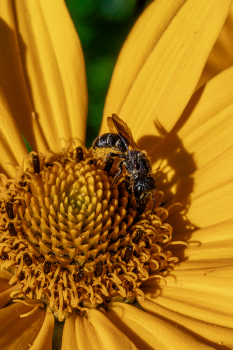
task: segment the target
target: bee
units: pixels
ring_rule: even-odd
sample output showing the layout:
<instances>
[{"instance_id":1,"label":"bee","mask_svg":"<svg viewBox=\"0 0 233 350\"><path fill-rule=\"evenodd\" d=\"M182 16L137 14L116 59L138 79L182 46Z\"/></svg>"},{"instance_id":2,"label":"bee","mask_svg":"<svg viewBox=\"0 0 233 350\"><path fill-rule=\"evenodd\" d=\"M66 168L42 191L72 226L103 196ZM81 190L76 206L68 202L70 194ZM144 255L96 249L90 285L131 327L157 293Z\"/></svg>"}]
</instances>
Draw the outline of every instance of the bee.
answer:
<instances>
[{"instance_id":1,"label":"bee","mask_svg":"<svg viewBox=\"0 0 233 350\"><path fill-rule=\"evenodd\" d=\"M95 157L105 157L104 164L112 164L112 160L117 156L121 159L117 165L118 170L114 177L111 187L112 187L119 177L122 172L124 166L127 172L130 188L135 198L140 212L143 212L150 196L153 198L153 203L152 214L154 209L155 203L154 193L156 192L156 183L151 174L152 168L149 160L145 151L139 150L133 137L130 129L124 121L115 114L112 114L112 117L108 117L107 121L110 132L99 136L94 140L92 147L92 151Z\"/></svg>"}]
</instances>

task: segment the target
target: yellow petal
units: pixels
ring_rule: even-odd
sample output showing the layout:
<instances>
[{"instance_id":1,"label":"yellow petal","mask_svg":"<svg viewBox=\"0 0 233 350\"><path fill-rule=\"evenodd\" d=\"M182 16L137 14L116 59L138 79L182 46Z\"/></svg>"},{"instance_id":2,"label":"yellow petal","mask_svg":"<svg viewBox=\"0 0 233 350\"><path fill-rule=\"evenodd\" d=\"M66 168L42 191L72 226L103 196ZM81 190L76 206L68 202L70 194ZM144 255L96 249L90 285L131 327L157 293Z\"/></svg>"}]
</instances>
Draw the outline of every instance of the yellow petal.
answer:
<instances>
[{"instance_id":1,"label":"yellow petal","mask_svg":"<svg viewBox=\"0 0 233 350\"><path fill-rule=\"evenodd\" d=\"M119 303L114 303L109 306L110 311L108 311L107 316L117 327L126 333L126 334L140 350L148 350L155 349L164 350L171 349L169 350L180 349L182 350L187 349L214 349L206 345L196 339L191 335L172 324L149 314L130 305Z\"/></svg>"},{"instance_id":2,"label":"yellow petal","mask_svg":"<svg viewBox=\"0 0 233 350\"><path fill-rule=\"evenodd\" d=\"M233 320L232 316L233 312L232 295L233 282L232 278L233 272L233 266L216 267L208 268L185 270L175 270L167 273L166 280L166 285L164 285L164 281L161 282L156 279L149 280L143 284L143 291L148 299L166 308L184 315L190 317L197 319L201 321L210 323L225 327L233 328Z\"/></svg>"},{"instance_id":3,"label":"yellow petal","mask_svg":"<svg viewBox=\"0 0 233 350\"><path fill-rule=\"evenodd\" d=\"M0 293L0 308L3 308L11 299L10 294L17 288L14 286Z\"/></svg>"},{"instance_id":4,"label":"yellow petal","mask_svg":"<svg viewBox=\"0 0 233 350\"><path fill-rule=\"evenodd\" d=\"M10 288L11 286L8 282L9 280L4 278L0 278L0 293L1 293Z\"/></svg>"},{"instance_id":5,"label":"yellow petal","mask_svg":"<svg viewBox=\"0 0 233 350\"><path fill-rule=\"evenodd\" d=\"M0 308L4 307L10 300L11 299L10 294L12 292L16 289L16 286L10 286L8 282L10 280L3 278L0 277Z\"/></svg>"},{"instance_id":6,"label":"yellow petal","mask_svg":"<svg viewBox=\"0 0 233 350\"><path fill-rule=\"evenodd\" d=\"M180 262L176 268L177 269L192 269L213 268L223 266L233 266L232 245L233 247L233 234L232 230L233 224L233 219L231 219L196 231L187 233L183 233L175 236L175 240L188 242L189 247L184 249L181 245L175 246L170 245L168 249L171 249L174 255L179 257Z\"/></svg>"},{"instance_id":7,"label":"yellow petal","mask_svg":"<svg viewBox=\"0 0 233 350\"><path fill-rule=\"evenodd\" d=\"M76 322L76 318L79 317L74 311L68 316L68 317L65 322L63 330L62 343L62 350L75 350L77 349L76 334L75 324ZM92 337L92 334L90 334L90 337ZM85 331L85 329L82 330ZM88 342L88 337L87 340Z\"/></svg>"},{"instance_id":8,"label":"yellow petal","mask_svg":"<svg viewBox=\"0 0 233 350\"><path fill-rule=\"evenodd\" d=\"M20 303L14 304L10 306L4 308L0 310L0 348L9 350L22 349L29 349L33 343L37 336L43 324L45 316L45 310L39 309L32 314L24 318L20 318L20 315L24 314L32 310L33 304L33 301L29 301L32 305L32 307L24 305Z\"/></svg>"},{"instance_id":9,"label":"yellow petal","mask_svg":"<svg viewBox=\"0 0 233 350\"><path fill-rule=\"evenodd\" d=\"M46 146L46 143L41 132L37 119L32 118L32 113L34 109L29 93L25 78L25 74L22 68L22 62L25 58L25 49L23 56L19 55L18 41L17 24L15 20L15 15L12 3L7 0L3 0L0 4L0 15L1 19L0 36L0 53L1 51L0 60L0 85L3 90L11 109L13 115L17 122L20 126L20 130L29 142L33 149L36 149L36 142L40 145ZM33 133L36 133L36 140L33 137ZM21 36L18 40L22 40Z\"/></svg>"},{"instance_id":10,"label":"yellow petal","mask_svg":"<svg viewBox=\"0 0 233 350\"><path fill-rule=\"evenodd\" d=\"M225 21L230 7L231 1L220 2L216 0L197 0L178 1L171 2L157 1L152 3L144 13L128 38L119 58L107 98L104 114L105 119L100 133L106 132L106 117L114 112L119 114L122 119L132 122L130 126L136 140L143 135L156 134L155 122L159 122L168 132L173 127L188 101L196 85L210 51ZM155 30L151 30L144 24L148 21L150 22L153 16ZM152 45L151 35L156 39ZM160 22L165 23L165 28L161 27ZM133 70L128 66L137 66Z\"/></svg>"},{"instance_id":11,"label":"yellow petal","mask_svg":"<svg viewBox=\"0 0 233 350\"><path fill-rule=\"evenodd\" d=\"M232 29L233 25L233 6L231 6L231 9L228 15L227 19L221 32L208 58L205 66L196 88L197 89L199 88L211 79L222 71L228 68L233 65L233 49L232 45L233 37L233 33Z\"/></svg>"},{"instance_id":12,"label":"yellow petal","mask_svg":"<svg viewBox=\"0 0 233 350\"><path fill-rule=\"evenodd\" d=\"M30 116L18 115L17 122L22 132L25 122L30 132L23 132L25 136L32 145L35 137L36 148L42 151L48 147L54 150L59 149L61 145L59 139L64 137L68 140L75 136L82 143L85 139L85 134L87 99L86 82L84 62L81 46L64 1L60 0L52 0L48 2L32 1L24 0L26 1L14 3L14 8L15 22L11 26L14 31L17 22L17 33L19 40L19 49L22 68L22 75L21 79L25 80L27 96L30 101L31 110ZM3 17L10 12L12 13L11 3L7 2L5 11ZM11 107L11 100L7 97ZM11 88L14 82L15 81L11 81ZM7 56L4 63L7 64Z\"/></svg>"},{"instance_id":13,"label":"yellow petal","mask_svg":"<svg viewBox=\"0 0 233 350\"><path fill-rule=\"evenodd\" d=\"M225 327L220 327L215 324L211 324L206 322L202 322L192 318L183 315L178 312L174 312L159 305L155 303L151 302L147 300L138 299L139 302L143 309L155 316L164 318L163 319L181 327L184 331L188 332L196 338L208 345L212 346L217 349L220 344L219 349L226 347L233 347L233 330Z\"/></svg>"},{"instance_id":14,"label":"yellow petal","mask_svg":"<svg viewBox=\"0 0 233 350\"><path fill-rule=\"evenodd\" d=\"M32 347L29 348L32 350L51 350L52 348L52 344L54 325L54 317L51 311L50 311L48 307L47 310L43 324L32 346Z\"/></svg>"},{"instance_id":15,"label":"yellow petal","mask_svg":"<svg viewBox=\"0 0 233 350\"><path fill-rule=\"evenodd\" d=\"M127 350L137 350L136 346L125 336L124 332L122 332L113 324L100 312L98 310L94 310L90 309L90 318L82 317L78 315L73 312L68 318L65 323L63 334L62 345L62 350L89 350L87 349L96 350L110 350L120 350L118 349Z\"/></svg>"},{"instance_id":16,"label":"yellow petal","mask_svg":"<svg viewBox=\"0 0 233 350\"><path fill-rule=\"evenodd\" d=\"M16 175L13 166L20 165L24 156L28 153L15 121L12 115L5 97L0 88L0 117L1 115L0 122L0 150L1 148L0 157L0 173L3 172L10 176ZM11 163L13 165L5 164L7 163Z\"/></svg>"},{"instance_id":17,"label":"yellow petal","mask_svg":"<svg viewBox=\"0 0 233 350\"><path fill-rule=\"evenodd\" d=\"M183 206L180 211L181 215L181 220L177 215L177 211L174 211L169 217L169 222L173 227L176 232L184 232L188 230L188 225L192 225L203 228L233 218L233 203L232 199L233 187L233 167L230 165L233 164L233 146L231 146L218 156L192 174L192 176L188 176L182 179L172 188L170 192L176 192L175 196L173 196L172 201L181 202ZM169 206L169 201L166 205Z\"/></svg>"},{"instance_id":18,"label":"yellow petal","mask_svg":"<svg viewBox=\"0 0 233 350\"><path fill-rule=\"evenodd\" d=\"M207 83L207 85L196 92L190 101L179 121L174 128L155 149L149 152L155 169L160 165L160 169L167 178L166 182L163 176L157 178L158 187L162 189L166 186L176 182L181 178L192 173L198 168L202 167L220 154L230 146L232 145L233 121L233 91L232 87L233 75L233 67L223 72ZM212 179L216 176L213 172ZM233 168L228 166L229 171ZM164 170L169 167L171 169ZM219 174L220 167L217 172Z\"/></svg>"},{"instance_id":19,"label":"yellow petal","mask_svg":"<svg viewBox=\"0 0 233 350\"><path fill-rule=\"evenodd\" d=\"M7 280L11 280L9 279L12 277L12 273L10 278L10 275L9 274L5 272L5 270L1 271L0 272L0 278Z\"/></svg>"}]
</instances>

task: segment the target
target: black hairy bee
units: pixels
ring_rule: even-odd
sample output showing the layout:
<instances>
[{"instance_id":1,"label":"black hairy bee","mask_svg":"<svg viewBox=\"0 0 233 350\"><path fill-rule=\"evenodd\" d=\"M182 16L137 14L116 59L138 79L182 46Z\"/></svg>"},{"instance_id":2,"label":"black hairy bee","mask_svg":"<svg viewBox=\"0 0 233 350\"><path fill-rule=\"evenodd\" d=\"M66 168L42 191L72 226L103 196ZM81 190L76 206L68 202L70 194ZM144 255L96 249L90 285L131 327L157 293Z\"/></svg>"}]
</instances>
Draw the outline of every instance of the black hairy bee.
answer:
<instances>
[{"instance_id":1,"label":"black hairy bee","mask_svg":"<svg viewBox=\"0 0 233 350\"><path fill-rule=\"evenodd\" d=\"M150 162L145 152L138 149L133 137L130 129L124 121L115 114L112 114L112 117L108 117L107 121L110 132L99 136L93 141L92 150L93 154L97 157L105 157L105 164L111 162L114 157L118 157L122 159L117 165L118 171L115 176L112 185L116 182L123 169L123 165L125 166L128 176L130 187L134 195L137 202L137 208L144 210L146 204L151 195L153 198L153 205L152 214L154 209L155 201L153 194L156 192L156 183L154 179L151 175L152 169Z\"/></svg>"}]
</instances>

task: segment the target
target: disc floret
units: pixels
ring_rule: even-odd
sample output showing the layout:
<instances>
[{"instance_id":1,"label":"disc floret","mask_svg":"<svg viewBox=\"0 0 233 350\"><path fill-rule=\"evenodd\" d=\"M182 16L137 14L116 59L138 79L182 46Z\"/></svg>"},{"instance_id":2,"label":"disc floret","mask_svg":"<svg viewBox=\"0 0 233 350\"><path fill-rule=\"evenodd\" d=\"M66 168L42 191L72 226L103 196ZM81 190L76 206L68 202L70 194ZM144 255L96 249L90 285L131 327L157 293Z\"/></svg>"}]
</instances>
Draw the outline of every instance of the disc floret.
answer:
<instances>
[{"instance_id":1,"label":"disc floret","mask_svg":"<svg viewBox=\"0 0 233 350\"><path fill-rule=\"evenodd\" d=\"M111 187L116 168L106 169L102 161L94 158L79 147L72 151L67 151L56 154L50 151L39 155L32 152L28 157L26 170L17 168L17 176L11 180L1 174L0 202L0 263L1 269L11 274L10 284L15 285L15 289L11 294L12 299L26 298L39 300L48 305L61 322L73 309L84 310L89 307L106 309L107 303L113 300L132 301L138 296L145 297L139 286L152 275L156 275L163 269L174 265L176 260L169 251L163 251L163 245L169 243L172 237L172 227L164 221L168 215L168 211L160 206L162 193L158 191L155 195L155 212L151 214L151 203L149 202L143 214L139 215L135 208L135 200L127 185L123 174L118 182Z\"/></svg>"}]
</instances>

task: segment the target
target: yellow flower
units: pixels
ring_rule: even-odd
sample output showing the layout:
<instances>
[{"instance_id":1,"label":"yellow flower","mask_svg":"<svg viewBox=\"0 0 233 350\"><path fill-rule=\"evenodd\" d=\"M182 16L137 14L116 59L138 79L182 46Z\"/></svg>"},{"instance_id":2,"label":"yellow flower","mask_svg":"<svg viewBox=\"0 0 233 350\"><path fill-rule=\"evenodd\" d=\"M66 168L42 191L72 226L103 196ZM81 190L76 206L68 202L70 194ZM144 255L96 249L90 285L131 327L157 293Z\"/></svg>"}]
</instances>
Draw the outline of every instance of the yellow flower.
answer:
<instances>
[{"instance_id":1,"label":"yellow flower","mask_svg":"<svg viewBox=\"0 0 233 350\"><path fill-rule=\"evenodd\" d=\"M229 13L231 0L182 0L166 1L156 0L146 10L136 23L125 44L118 59L106 100L102 127L100 133L108 132L106 117L116 112L130 127L139 147L147 150L153 164L158 188L164 192L166 208L176 202L182 202L181 211L174 205L167 222L173 226L175 241L187 241L190 247L184 250L183 246L169 247L181 261L174 270L160 273L165 277L148 279L141 287L147 299L137 298L144 311L124 303L111 303L105 315L97 310L89 310L89 319L74 312L66 319L63 332L62 349L212 349L229 349L233 347L232 256L232 160L233 62L231 51L225 60L224 44L228 48L228 27L232 22L230 17L211 54L210 53ZM84 63L80 44L63 1L53 0L47 2L26 0L12 3L7 0L1 0L0 106L1 122L0 154L1 170L11 177L15 174L13 168L5 163L19 164L27 154L20 132L24 135L36 152L59 151L61 137L67 140L76 139L84 145L86 120L87 96ZM9 286L6 274L2 272L0 276L0 349L52 349L54 318L51 311L39 308L38 301L33 313L28 301L6 306L15 287ZM27 313L28 317L18 317Z\"/></svg>"}]
</instances>

